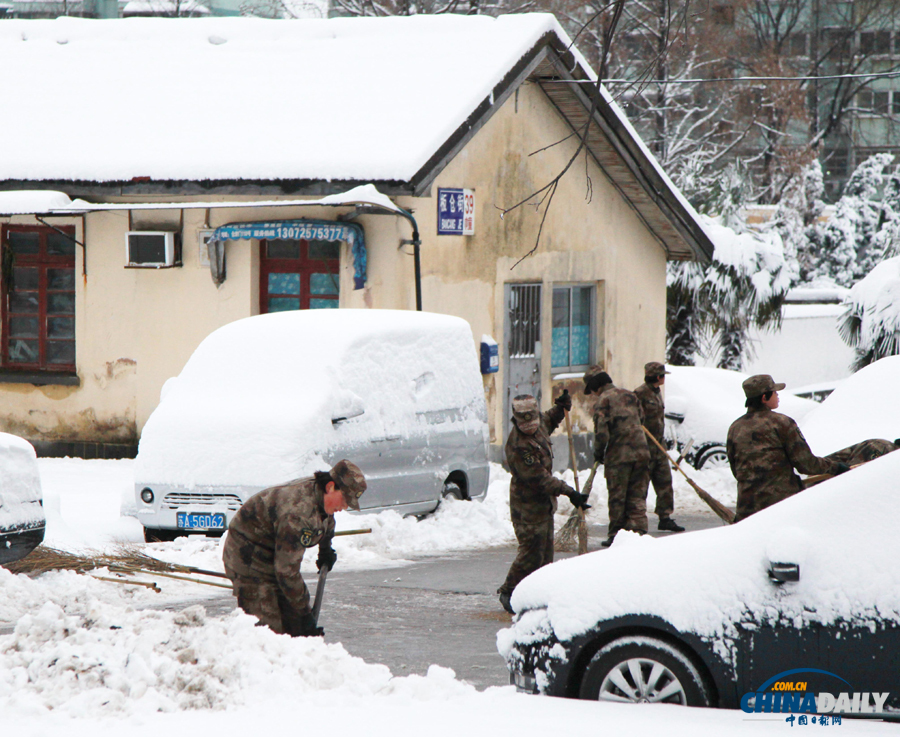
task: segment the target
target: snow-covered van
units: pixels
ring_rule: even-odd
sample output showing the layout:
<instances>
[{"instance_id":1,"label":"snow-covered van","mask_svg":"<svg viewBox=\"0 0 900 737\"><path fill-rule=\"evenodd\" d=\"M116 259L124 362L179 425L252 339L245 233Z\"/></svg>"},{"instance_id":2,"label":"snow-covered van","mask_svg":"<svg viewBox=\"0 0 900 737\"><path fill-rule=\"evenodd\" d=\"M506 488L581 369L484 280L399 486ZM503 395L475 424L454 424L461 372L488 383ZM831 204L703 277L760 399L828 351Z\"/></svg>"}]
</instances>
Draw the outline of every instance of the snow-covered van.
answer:
<instances>
[{"instance_id":1,"label":"snow-covered van","mask_svg":"<svg viewBox=\"0 0 900 737\"><path fill-rule=\"evenodd\" d=\"M17 436L0 432L0 565L16 561L24 557L43 541L45 529L45 518L41 482L34 448L29 442Z\"/></svg>"},{"instance_id":2,"label":"snow-covered van","mask_svg":"<svg viewBox=\"0 0 900 737\"><path fill-rule=\"evenodd\" d=\"M484 391L469 323L457 317L409 311L336 309L272 313L239 320L215 331L200 344L179 375L164 384L160 402L143 429L135 466L135 514L144 526L147 539L165 540L187 532L221 533L244 501L259 490L328 468L343 457L354 461L366 475L369 488L359 501L364 511L393 509L403 514L423 514L433 510L444 496L483 500L488 484L488 428Z\"/></svg>"}]
</instances>

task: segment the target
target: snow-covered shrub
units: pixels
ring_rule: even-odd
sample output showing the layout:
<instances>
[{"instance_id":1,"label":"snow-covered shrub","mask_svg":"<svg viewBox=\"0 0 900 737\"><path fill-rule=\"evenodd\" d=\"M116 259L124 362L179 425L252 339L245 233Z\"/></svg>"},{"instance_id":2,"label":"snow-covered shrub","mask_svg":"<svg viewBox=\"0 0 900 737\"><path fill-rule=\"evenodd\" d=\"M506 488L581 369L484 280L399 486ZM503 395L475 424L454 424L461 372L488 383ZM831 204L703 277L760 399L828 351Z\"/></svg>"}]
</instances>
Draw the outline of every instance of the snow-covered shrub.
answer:
<instances>
[{"instance_id":1,"label":"snow-covered shrub","mask_svg":"<svg viewBox=\"0 0 900 737\"><path fill-rule=\"evenodd\" d=\"M852 367L854 371L887 356L900 354L900 255L884 260L872 269L870 273L853 287L847 300L847 310L841 319L840 330L841 336L857 353Z\"/></svg>"}]
</instances>

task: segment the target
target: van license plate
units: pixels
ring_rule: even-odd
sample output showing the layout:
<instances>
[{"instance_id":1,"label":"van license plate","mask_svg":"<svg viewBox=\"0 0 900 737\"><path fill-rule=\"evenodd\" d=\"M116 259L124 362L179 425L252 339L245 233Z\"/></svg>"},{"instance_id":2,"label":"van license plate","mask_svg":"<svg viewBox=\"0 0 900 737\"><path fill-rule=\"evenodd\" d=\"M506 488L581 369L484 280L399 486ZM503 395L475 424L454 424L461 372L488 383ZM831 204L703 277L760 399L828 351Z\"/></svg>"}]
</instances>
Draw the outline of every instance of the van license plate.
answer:
<instances>
[{"instance_id":1,"label":"van license plate","mask_svg":"<svg viewBox=\"0 0 900 737\"><path fill-rule=\"evenodd\" d=\"M177 515L177 527L183 529L225 529L225 515L220 513L214 514L192 513L187 513L179 512Z\"/></svg>"}]
</instances>

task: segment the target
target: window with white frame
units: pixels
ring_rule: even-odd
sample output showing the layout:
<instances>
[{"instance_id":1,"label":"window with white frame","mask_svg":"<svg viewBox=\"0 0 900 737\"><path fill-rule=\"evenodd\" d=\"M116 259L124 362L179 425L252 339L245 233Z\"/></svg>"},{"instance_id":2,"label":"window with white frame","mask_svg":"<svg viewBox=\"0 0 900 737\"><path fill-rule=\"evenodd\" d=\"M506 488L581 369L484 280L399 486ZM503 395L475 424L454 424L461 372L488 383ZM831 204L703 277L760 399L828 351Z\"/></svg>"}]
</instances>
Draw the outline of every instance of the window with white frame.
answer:
<instances>
[{"instance_id":1,"label":"window with white frame","mask_svg":"<svg viewBox=\"0 0 900 737\"><path fill-rule=\"evenodd\" d=\"M595 289L593 285L571 285L567 286L555 286L553 290L551 367L554 372L574 371L584 369L592 363L592 350L594 295Z\"/></svg>"}]
</instances>

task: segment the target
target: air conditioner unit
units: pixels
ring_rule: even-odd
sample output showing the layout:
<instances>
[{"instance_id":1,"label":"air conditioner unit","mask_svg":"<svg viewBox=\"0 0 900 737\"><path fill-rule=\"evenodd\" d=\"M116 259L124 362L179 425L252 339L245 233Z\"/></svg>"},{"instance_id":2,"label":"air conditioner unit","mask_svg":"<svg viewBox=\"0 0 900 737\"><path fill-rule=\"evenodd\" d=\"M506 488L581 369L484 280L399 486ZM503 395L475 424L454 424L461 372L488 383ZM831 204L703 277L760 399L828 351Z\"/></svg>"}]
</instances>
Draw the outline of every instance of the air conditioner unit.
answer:
<instances>
[{"instance_id":1,"label":"air conditioner unit","mask_svg":"<svg viewBox=\"0 0 900 737\"><path fill-rule=\"evenodd\" d=\"M160 231L128 231L126 235L126 264L131 267L160 268L174 266L176 262L176 233Z\"/></svg>"}]
</instances>

